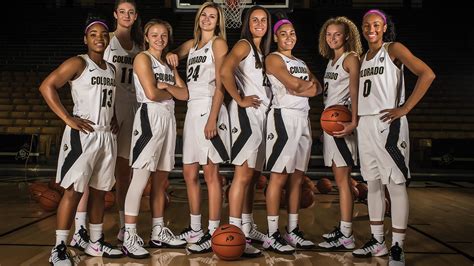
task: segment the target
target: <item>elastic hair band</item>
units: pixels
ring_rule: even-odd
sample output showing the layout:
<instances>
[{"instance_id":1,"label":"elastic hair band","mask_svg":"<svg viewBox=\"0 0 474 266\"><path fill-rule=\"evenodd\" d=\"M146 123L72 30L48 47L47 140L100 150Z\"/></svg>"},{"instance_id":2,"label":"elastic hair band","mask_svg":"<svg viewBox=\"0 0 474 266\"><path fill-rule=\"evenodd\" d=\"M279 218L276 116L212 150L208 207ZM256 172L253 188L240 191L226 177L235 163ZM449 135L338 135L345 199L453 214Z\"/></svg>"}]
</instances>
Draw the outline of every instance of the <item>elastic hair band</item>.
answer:
<instances>
[{"instance_id":1,"label":"elastic hair band","mask_svg":"<svg viewBox=\"0 0 474 266\"><path fill-rule=\"evenodd\" d=\"M380 10L374 9L372 9L368 11L364 14L363 18L364 16L364 19L367 15L372 14L376 14L382 17L383 20L386 25L387 21L386 23L386 17Z\"/></svg>"},{"instance_id":2,"label":"elastic hair band","mask_svg":"<svg viewBox=\"0 0 474 266\"><path fill-rule=\"evenodd\" d=\"M95 24L99 24L103 25L106 29L108 32L109 30L108 26L104 23L104 22L96 20L96 21L91 22L85 29L84 34L87 34L88 29Z\"/></svg>"},{"instance_id":3,"label":"elastic hair band","mask_svg":"<svg viewBox=\"0 0 474 266\"><path fill-rule=\"evenodd\" d=\"M287 19L282 19L278 21L277 21L273 27L273 33L275 34L280 27L284 24L292 24L292 22Z\"/></svg>"}]
</instances>

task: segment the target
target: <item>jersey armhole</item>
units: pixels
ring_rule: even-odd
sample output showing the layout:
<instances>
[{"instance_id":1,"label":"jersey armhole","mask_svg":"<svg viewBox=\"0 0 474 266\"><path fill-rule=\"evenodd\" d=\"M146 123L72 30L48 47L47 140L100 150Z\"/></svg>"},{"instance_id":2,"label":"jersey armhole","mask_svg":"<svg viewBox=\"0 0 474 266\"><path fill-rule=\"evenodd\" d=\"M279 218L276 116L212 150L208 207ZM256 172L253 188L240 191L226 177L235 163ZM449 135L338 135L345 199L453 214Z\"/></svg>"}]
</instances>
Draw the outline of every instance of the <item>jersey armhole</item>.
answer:
<instances>
[{"instance_id":1,"label":"jersey armhole","mask_svg":"<svg viewBox=\"0 0 474 266\"><path fill-rule=\"evenodd\" d=\"M248 40L244 39L240 39L237 43L243 41L245 42L249 45L250 49L249 53L243 58L242 59L240 62L244 61L250 54L250 53L254 51L253 50L252 46Z\"/></svg>"},{"instance_id":2,"label":"jersey armhole","mask_svg":"<svg viewBox=\"0 0 474 266\"><path fill-rule=\"evenodd\" d=\"M85 63L85 67L84 68L80 75L78 76L74 79L69 81L70 84L75 81L82 77L86 71L86 70L89 66L89 63L88 63L86 58L84 57L87 55L78 55L76 56Z\"/></svg>"}]
</instances>

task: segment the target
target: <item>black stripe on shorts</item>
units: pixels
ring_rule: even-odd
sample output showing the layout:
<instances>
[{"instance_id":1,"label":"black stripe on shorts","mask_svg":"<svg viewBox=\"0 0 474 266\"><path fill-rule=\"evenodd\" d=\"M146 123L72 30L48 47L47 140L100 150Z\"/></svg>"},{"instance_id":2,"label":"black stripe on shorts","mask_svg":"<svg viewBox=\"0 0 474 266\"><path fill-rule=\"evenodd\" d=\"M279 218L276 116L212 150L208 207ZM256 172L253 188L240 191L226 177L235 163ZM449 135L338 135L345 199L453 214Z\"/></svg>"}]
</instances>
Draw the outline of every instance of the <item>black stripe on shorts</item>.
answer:
<instances>
[{"instance_id":1,"label":"black stripe on shorts","mask_svg":"<svg viewBox=\"0 0 474 266\"><path fill-rule=\"evenodd\" d=\"M241 132L235 142L232 146L231 151L231 155L232 159L235 159L243 147L250 137L252 133L252 131L250 123L249 118L246 112L246 108L241 108L243 107L238 106L238 116L240 127Z\"/></svg>"},{"instance_id":2,"label":"black stripe on shorts","mask_svg":"<svg viewBox=\"0 0 474 266\"><path fill-rule=\"evenodd\" d=\"M405 163L405 159L398 147L397 143L399 138L401 124L400 119L395 119L397 120L392 121L390 125L389 132L386 143L385 148L397 166L403 174L406 180L408 177L408 168L406 164Z\"/></svg>"},{"instance_id":3,"label":"black stripe on shorts","mask_svg":"<svg viewBox=\"0 0 474 266\"><path fill-rule=\"evenodd\" d=\"M140 110L141 131L141 135L136 142L133 148L132 163L133 164L137 159L145 147L151 139L153 135L151 131L151 128L149 120L147 108L147 104L146 103L142 103Z\"/></svg>"},{"instance_id":4,"label":"black stripe on shorts","mask_svg":"<svg viewBox=\"0 0 474 266\"><path fill-rule=\"evenodd\" d=\"M61 183L67 173L77 160L83 152L80 138L80 134L78 130L74 129L71 128L70 136L70 140L71 150L66 157L61 168Z\"/></svg>"},{"instance_id":5,"label":"black stripe on shorts","mask_svg":"<svg viewBox=\"0 0 474 266\"><path fill-rule=\"evenodd\" d=\"M277 137L277 138L274 145L273 144L272 152L269 158L267 163L267 167L266 167L268 171L271 171L276 161L282 152L282 151L288 140L288 137L284 122L281 113L281 109L274 109L274 116L275 126Z\"/></svg>"},{"instance_id":6,"label":"black stripe on shorts","mask_svg":"<svg viewBox=\"0 0 474 266\"><path fill-rule=\"evenodd\" d=\"M344 138L339 138L333 137L337 147L343 158L346 163L347 166L352 167L354 166L354 163L351 152L350 151Z\"/></svg>"},{"instance_id":7,"label":"black stripe on shorts","mask_svg":"<svg viewBox=\"0 0 474 266\"><path fill-rule=\"evenodd\" d=\"M220 136L218 134L211 139L210 138L211 142L216 150L223 161L229 161L229 157L225 146Z\"/></svg>"}]
</instances>

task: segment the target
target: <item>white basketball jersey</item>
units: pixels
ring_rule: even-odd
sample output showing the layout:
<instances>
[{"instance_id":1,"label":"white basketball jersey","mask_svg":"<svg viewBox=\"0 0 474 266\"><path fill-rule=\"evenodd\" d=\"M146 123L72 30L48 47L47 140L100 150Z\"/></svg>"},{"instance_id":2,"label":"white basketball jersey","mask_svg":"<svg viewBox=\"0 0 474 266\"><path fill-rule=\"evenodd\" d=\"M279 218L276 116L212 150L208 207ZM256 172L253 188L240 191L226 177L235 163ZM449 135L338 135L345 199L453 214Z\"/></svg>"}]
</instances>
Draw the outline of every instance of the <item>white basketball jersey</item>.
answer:
<instances>
[{"instance_id":1,"label":"white basketball jersey","mask_svg":"<svg viewBox=\"0 0 474 266\"><path fill-rule=\"evenodd\" d=\"M403 64L400 69L392 62L387 49L388 45L384 43L375 56L371 60L366 60L367 54L364 55L362 60L360 73L358 105L358 115L374 115L379 114L381 110L395 108L403 104L405 100L405 94L403 72Z\"/></svg>"},{"instance_id":2,"label":"white basketball jersey","mask_svg":"<svg viewBox=\"0 0 474 266\"><path fill-rule=\"evenodd\" d=\"M85 119L87 119L100 126L110 126L111 121L114 114L115 92L115 72L112 65L106 61L107 68L105 70L100 68L95 62L91 60L87 54L79 55L86 61L86 67L78 78L69 82L71 87L71 92L74 104L73 111L73 115Z\"/></svg>"},{"instance_id":3,"label":"white basketball jersey","mask_svg":"<svg viewBox=\"0 0 474 266\"><path fill-rule=\"evenodd\" d=\"M268 74L268 78L270 82L273 95L272 104L272 108L282 108L293 109L307 112L310 108L309 104L308 97L297 96L289 94L286 88L274 75ZM274 52L273 54L279 55L283 60L289 73L293 76L305 80L309 80L309 70L306 64L302 60L295 58L290 58L278 52Z\"/></svg>"},{"instance_id":4,"label":"white basketball jersey","mask_svg":"<svg viewBox=\"0 0 474 266\"><path fill-rule=\"evenodd\" d=\"M236 79L236 83L239 90L246 96L253 95L257 95L261 100L263 105L268 107L270 103L271 95L271 90L268 83L267 78L262 68L256 68L256 60L252 47L249 53L246 58L241 61L238 66L234 74ZM258 54L263 64L263 56L259 53Z\"/></svg>"},{"instance_id":5,"label":"white basketball jersey","mask_svg":"<svg viewBox=\"0 0 474 266\"><path fill-rule=\"evenodd\" d=\"M343 64L345 59L349 53L345 53L333 64L333 60L329 60L326 69L324 77L324 104L325 108L334 105L344 105L348 106L350 103L349 77L349 73L344 69Z\"/></svg>"},{"instance_id":6,"label":"white basketball jersey","mask_svg":"<svg viewBox=\"0 0 474 266\"><path fill-rule=\"evenodd\" d=\"M215 90L215 61L213 53L212 46L214 39L212 39L205 45L199 49L197 49L197 46L190 49L188 56L187 65L186 79L189 92L189 101L196 99L213 97Z\"/></svg>"},{"instance_id":7,"label":"white basketball jersey","mask_svg":"<svg viewBox=\"0 0 474 266\"><path fill-rule=\"evenodd\" d=\"M126 100L135 101L135 89L133 81L133 61L136 55L140 52L140 48L134 43L132 50L127 50L122 47L117 37L113 36L110 41L110 43L107 47L104 54L104 59L115 66L116 72L116 76L117 98L118 101Z\"/></svg>"},{"instance_id":8,"label":"white basketball jersey","mask_svg":"<svg viewBox=\"0 0 474 266\"><path fill-rule=\"evenodd\" d=\"M175 79L174 75L172 71L168 66L163 64L151 54L147 51L142 52L149 56L151 60L153 73L157 82L162 82L170 84L175 86ZM134 70L133 74L137 100L140 103L152 103L156 102L147 98L143 87L140 83L139 79L137 75ZM174 105L174 99L169 99L171 100L160 101L160 103Z\"/></svg>"}]
</instances>

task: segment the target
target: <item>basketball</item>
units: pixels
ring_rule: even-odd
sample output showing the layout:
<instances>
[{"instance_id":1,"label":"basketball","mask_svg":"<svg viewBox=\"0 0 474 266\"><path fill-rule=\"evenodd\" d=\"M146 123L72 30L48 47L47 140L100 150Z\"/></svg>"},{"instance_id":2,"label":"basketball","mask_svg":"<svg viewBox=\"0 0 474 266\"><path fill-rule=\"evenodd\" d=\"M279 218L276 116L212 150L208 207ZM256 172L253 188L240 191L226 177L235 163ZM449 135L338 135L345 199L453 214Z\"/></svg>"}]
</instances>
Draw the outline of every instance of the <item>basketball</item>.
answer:
<instances>
[{"instance_id":1,"label":"basketball","mask_svg":"<svg viewBox=\"0 0 474 266\"><path fill-rule=\"evenodd\" d=\"M53 190L55 190L61 194L62 195L63 195L65 190L63 187L62 188L58 182L57 184L55 178L53 178L49 180L48 187Z\"/></svg>"},{"instance_id":2,"label":"basketball","mask_svg":"<svg viewBox=\"0 0 474 266\"><path fill-rule=\"evenodd\" d=\"M29 192L32 199L38 202L40 197L43 192L49 189L47 184L43 183L32 183L29 187Z\"/></svg>"},{"instance_id":3,"label":"basketball","mask_svg":"<svg viewBox=\"0 0 474 266\"><path fill-rule=\"evenodd\" d=\"M40 206L46 211L55 211L57 208L61 199L61 195L56 191L48 188L48 189L42 192L39 201Z\"/></svg>"},{"instance_id":4,"label":"basketball","mask_svg":"<svg viewBox=\"0 0 474 266\"><path fill-rule=\"evenodd\" d=\"M149 179L145 188L142 194L142 197L150 196L151 190L151 179Z\"/></svg>"},{"instance_id":5,"label":"basketball","mask_svg":"<svg viewBox=\"0 0 474 266\"><path fill-rule=\"evenodd\" d=\"M215 254L222 260L235 260L239 259L242 255L244 251L246 244L246 239L244 233L235 225L226 224L219 226L213 234L211 239L212 249Z\"/></svg>"},{"instance_id":6,"label":"basketball","mask_svg":"<svg viewBox=\"0 0 474 266\"><path fill-rule=\"evenodd\" d=\"M352 117L351 113L347 107L343 105L335 105L329 107L325 109L321 115L320 121L322 129L328 134L331 135L338 131L343 130L344 127L337 122L351 122Z\"/></svg>"},{"instance_id":7,"label":"basketball","mask_svg":"<svg viewBox=\"0 0 474 266\"><path fill-rule=\"evenodd\" d=\"M267 177L263 175L260 175L258 179L256 184L256 188L259 189L264 189L266 187L267 183Z\"/></svg>"},{"instance_id":8,"label":"basketball","mask_svg":"<svg viewBox=\"0 0 474 266\"><path fill-rule=\"evenodd\" d=\"M222 181L222 186L226 186L228 182L227 183L227 179L226 176L222 175L220 175L220 177Z\"/></svg>"},{"instance_id":9,"label":"basketball","mask_svg":"<svg viewBox=\"0 0 474 266\"><path fill-rule=\"evenodd\" d=\"M113 207L115 203L115 194L113 192L109 191L108 190L105 194L105 198L104 205L105 210L107 210Z\"/></svg>"},{"instance_id":10,"label":"basketball","mask_svg":"<svg viewBox=\"0 0 474 266\"><path fill-rule=\"evenodd\" d=\"M355 186L351 186L351 188L350 186L353 197L353 201L356 201L354 200L358 199L359 195L359 191L357 187Z\"/></svg>"},{"instance_id":11,"label":"basketball","mask_svg":"<svg viewBox=\"0 0 474 266\"><path fill-rule=\"evenodd\" d=\"M318 181L316 186L319 192L323 194L326 194L332 191L332 182L327 178L323 178Z\"/></svg>"},{"instance_id":12,"label":"basketball","mask_svg":"<svg viewBox=\"0 0 474 266\"><path fill-rule=\"evenodd\" d=\"M300 208L308 208L312 206L314 202L314 195L312 190L305 188L304 188L301 193Z\"/></svg>"},{"instance_id":13,"label":"basketball","mask_svg":"<svg viewBox=\"0 0 474 266\"><path fill-rule=\"evenodd\" d=\"M368 189L367 184L363 183L360 183L356 186L359 192L358 200L359 199L361 201L365 201L367 199Z\"/></svg>"},{"instance_id":14,"label":"basketball","mask_svg":"<svg viewBox=\"0 0 474 266\"><path fill-rule=\"evenodd\" d=\"M312 180L307 176L305 176L303 181L302 188L304 189L306 188L312 191L313 193L317 191L316 186Z\"/></svg>"},{"instance_id":15,"label":"basketball","mask_svg":"<svg viewBox=\"0 0 474 266\"><path fill-rule=\"evenodd\" d=\"M351 184L353 187L357 186L358 182L358 181L353 178L351 178L350 182L351 180Z\"/></svg>"}]
</instances>

